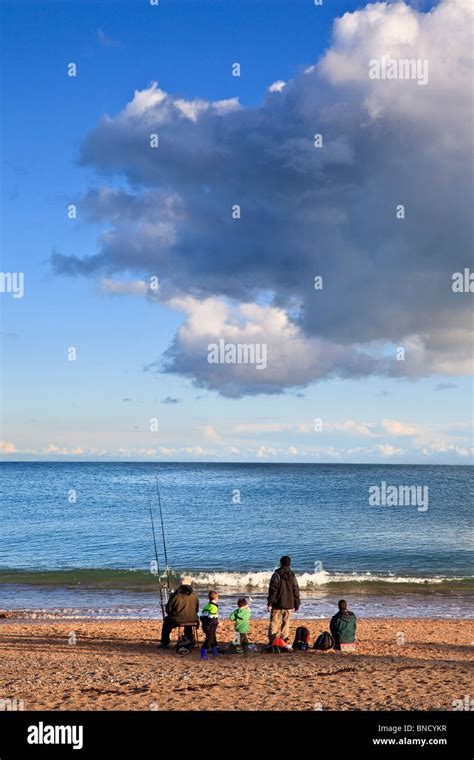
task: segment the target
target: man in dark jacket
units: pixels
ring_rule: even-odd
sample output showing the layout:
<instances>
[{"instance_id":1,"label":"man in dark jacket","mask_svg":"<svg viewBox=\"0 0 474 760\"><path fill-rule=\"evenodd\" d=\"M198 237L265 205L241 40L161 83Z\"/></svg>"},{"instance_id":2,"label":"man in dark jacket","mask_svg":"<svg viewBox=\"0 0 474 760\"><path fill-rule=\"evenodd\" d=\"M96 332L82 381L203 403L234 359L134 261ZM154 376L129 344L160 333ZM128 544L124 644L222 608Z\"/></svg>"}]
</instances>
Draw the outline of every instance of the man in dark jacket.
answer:
<instances>
[{"instance_id":1,"label":"man in dark jacket","mask_svg":"<svg viewBox=\"0 0 474 760\"><path fill-rule=\"evenodd\" d=\"M339 611L332 618L330 622L330 629L335 641L334 649L341 650L341 645L355 645L355 638L357 622L356 615L347 609L347 602L341 599L338 604Z\"/></svg>"},{"instance_id":2,"label":"man in dark jacket","mask_svg":"<svg viewBox=\"0 0 474 760\"><path fill-rule=\"evenodd\" d=\"M181 584L177 590L171 594L165 608L167 614L163 622L161 642L161 647L165 648L169 645L171 631L182 623L199 622L198 614L199 610L199 600L192 588L192 579L186 576L181 579ZM189 641L193 641L193 628L190 626L186 626L184 632Z\"/></svg>"},{"instance_id":3,"label":"man in dark jacket","mask_svg":"<svg viewBox=\"0 0 474 760\"><path fill-rule=\"evenodd\" d=\"M271 644L277 635L287 642L289 639L289 623L292 610L298 611L300 604L300 596L299 587L294 573L290 568L291 558L287 556L283 556L280 561L280 567L273 574L270 580L268 598L267 602L270 615L270 622L268 635Z\"/></svg>"}]
</instances>

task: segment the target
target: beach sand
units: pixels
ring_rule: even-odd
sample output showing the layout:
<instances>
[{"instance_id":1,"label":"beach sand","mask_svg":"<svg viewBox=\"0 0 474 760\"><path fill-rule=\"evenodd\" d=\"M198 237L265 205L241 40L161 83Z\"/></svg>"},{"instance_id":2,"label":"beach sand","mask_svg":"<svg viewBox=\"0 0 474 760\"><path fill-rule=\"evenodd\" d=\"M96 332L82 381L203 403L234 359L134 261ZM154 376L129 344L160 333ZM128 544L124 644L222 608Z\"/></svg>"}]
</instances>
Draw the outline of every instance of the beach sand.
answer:
<instances>
[{"instance_id":1,"label":"beach sand","mask_svg":"<svg viewBox=\"0 0 474 760\"><path fill-rule=\"evenodd\" d=\"M156 647L161 625L153 621L30 622L11 620L0 621L0 698L22 700L24 710L300 710L453 710L453 700L473 697L474 621L451 621L411 619L374 619L359 621L357 654L325 653L311 651L277 655L257 652L247 655L225 655L202 662L197 651L187 656L178 656L173 647L163 652ZM251 640L257 644L265 643L267 624L265 620L253 620L251 626ZM318 620L292 621L292 637L297 625L307 624L313 638L328 626L328 621ZM219 625L219 641L227 644L232 638L232 623L222 620ZM67 644L70 633L75 632L76 645ZM403 645L397 644L397 636L400 632L406 637Z\"/></svg>"}]
</instances>

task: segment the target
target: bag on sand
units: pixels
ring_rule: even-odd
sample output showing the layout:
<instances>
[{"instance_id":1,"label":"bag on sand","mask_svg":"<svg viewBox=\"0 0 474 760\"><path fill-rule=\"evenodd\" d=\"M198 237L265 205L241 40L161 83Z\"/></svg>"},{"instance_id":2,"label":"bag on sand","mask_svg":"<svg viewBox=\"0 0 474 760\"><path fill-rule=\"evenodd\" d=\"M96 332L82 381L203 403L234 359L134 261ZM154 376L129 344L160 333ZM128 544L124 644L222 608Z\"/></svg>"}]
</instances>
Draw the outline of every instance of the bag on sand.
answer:
<instances>
[{"instance_id":1,"label":"bag on sand","mask_svg":"<svg viewBox=\"0 0 474 760\"><path fill-rule=\"evenodd\" d=\"M193 648L194 642L184 637L179 639L175 646L175 650L177 654L182 655L190 654Z\"/></svg>"},{"instance_id":2,"label":"bag on sand","mask_svg":"<svg viewBox=\"0 0 474 760\"><path fill-rule=\"evenodd\" d=\"M305 651L308 649L310 642L310 632L308 628L303 626L299 626L296 630L295 638L293 644L293 650Z\"/></svg>"},{"instance_id":3,"label":"bag on sand","mask_svg":"<svg viewBox=\"0 0 474 760\"><path fill-rule=\"evenodd\" d=\"M194 638L189 639L187 635L182 633L182 634L178 636L178 640L175 646L175 650L177 654L184 655L191 653L191 652L194 647Z\"/></svg>"},{"instance_id":4,"label":"bag on sand","mask_svg":"<svg viewBox=\"0 0 474 760\"><path fill-rule=\"evenodd\" d=\"M283 652L284 653L291 652L292 648L289 644L280 637L276 636L273 640L269 647L268 651L279 654Z\"/></svg>"},{"instance_id":5,"label":"bag on sand","mask_svg":"<svg viewBox=\"0 0 474 760\"><path fill-rule=\"evenodd\" d=\"M350 643L342 643L340 644L341 652L351 653L356 651L356 644L357 643L354 642Z\"/></svg>"},{"instance_id":6,"label":"bag on sand","mask_svg":"<svg viewBox=\"0 0 474 760\"><path fill-rule=\"evenodd\" d=\"M327 651L334 648L335 641L331 633L325 631L319 635L316 640L314 644L314 650Z\"/></svg>"}]
</instances>

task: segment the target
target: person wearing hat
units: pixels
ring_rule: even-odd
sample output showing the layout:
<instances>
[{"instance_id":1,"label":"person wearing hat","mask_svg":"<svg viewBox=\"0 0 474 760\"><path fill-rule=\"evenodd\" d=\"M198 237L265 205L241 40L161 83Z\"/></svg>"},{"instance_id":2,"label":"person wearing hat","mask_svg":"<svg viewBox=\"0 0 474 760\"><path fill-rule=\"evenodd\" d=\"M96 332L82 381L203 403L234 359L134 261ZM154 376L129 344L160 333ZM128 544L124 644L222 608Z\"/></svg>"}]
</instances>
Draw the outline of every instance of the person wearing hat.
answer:
<instances>
[{"instance_id":1,"label":"person wearing hat","mask_svg":"<svg viewBox=\"0 0 474 760\"><path fill-rule=\"evenodd\" d=\"M194 621L199 624L198 611L199 613L199 600L192 587L192 579L188 576L183 576L180 581L180 585L176 591L171 594L165 608L167 613L163 623L161 639L160 643L162 648L166 648L170 642L170 635L172 630L180 625ZM187 625L184 630L184 634L189 641L193 641L193 628Z\"/></svg>"},{"instance_id":2,"label":"person wearing hat","mask_svg":"<svg viewBox=\"0 0 474 760\"><path fill-rule=\"evenodd\" d=\"M289 625L292 610L298 611L300 606L300 593L298 583L295 574L290 568L291 562L291 557L284 555L280 561L280 566L273 574L270 581L267 604L270 615L270 622L268 634L270 645L277 636L287 642L289 639Z\"/></svg>"}]
</instances>

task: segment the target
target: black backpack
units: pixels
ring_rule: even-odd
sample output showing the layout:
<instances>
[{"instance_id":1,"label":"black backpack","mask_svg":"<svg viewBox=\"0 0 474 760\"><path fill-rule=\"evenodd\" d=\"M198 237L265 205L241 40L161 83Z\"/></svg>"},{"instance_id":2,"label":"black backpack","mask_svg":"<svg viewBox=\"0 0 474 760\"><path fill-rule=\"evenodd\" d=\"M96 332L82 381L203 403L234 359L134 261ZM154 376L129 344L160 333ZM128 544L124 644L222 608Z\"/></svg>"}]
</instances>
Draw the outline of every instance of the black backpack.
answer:
<instances>
[{"instance_id":1,"label":"black backpack","mask_svg":"<svg viewBox=\"0 0 474 760\"><path fill-rule=\"evenodd\" d=\"M297 628L293 645L293 650L305 651L308 649L310 641L310 633L309 629L303 626Z\"/></svg>"},{"instance_id":2,"label":"black backpack","mask_svg":"<svg viewBox=\"0 0 474 760\"><path fill-rule=\"evenodd\" d=\"M327 651L334 648L335 641L331 633L325 631L319 635L316 640L314 644L314 650Z\"/></svg>"}]
</instances>

